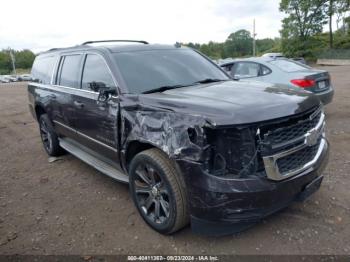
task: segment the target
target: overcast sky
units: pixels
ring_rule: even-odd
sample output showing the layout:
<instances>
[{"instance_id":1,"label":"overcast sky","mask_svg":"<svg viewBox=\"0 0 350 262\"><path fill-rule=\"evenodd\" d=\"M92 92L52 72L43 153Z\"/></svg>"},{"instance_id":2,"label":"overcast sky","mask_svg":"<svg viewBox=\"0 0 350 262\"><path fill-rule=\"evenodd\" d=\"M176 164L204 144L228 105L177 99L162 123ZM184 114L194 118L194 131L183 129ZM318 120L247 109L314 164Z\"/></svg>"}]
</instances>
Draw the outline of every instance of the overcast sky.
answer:
<instances>
[{"instance_id":1,"label":"overcast sky","mask_svg":"<svg viewBox=\"0 0 350 262\"><path fill-rule=\"evenodd\" d=\"M256 21L257 38L278 37L283 14L278 11L280 0L154 0L95 0L91 1L59 0L8 0L1 2L0 25L0 49L10 47L16 49L28 48L36 52L55 47L62 47L75 45L88 40L115 39L139 39L146 40L152 43L161 43L172 44L176 42L190 42L205 43L209 41L223 42L231 32L241 29L252 30L254 17Z\"/></svg>"}]
</instances>

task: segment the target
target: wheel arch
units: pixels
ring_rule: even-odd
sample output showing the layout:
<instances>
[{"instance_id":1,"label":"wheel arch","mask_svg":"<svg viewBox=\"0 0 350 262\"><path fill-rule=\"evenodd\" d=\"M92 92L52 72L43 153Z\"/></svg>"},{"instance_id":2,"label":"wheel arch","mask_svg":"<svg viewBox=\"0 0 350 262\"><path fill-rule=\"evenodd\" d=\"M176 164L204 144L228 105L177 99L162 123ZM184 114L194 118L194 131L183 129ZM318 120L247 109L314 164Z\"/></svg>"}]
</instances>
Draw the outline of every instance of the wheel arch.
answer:
<instances>
[{"instance_id":1,"label":"wheel arch","mask_svg":"<svg viewBox=\"0 0 350 262\"><path fill-rule=\"evenodd\" d=\"M34 109L35 111L35 113L37 121L39 121L41 115L46 113L46 111L43 105L39 104L36 104Z\"/></svg>"},{"instance_id":2,"label":"wheel arch","mask_svg":"<svg viewBox=\"0 0 350 262\"><path fill-rule=\"evenodd\" d=\"M160 149L154 145L150 143L144 142L142 142L138 140L133 140L128 143L125 152L125 165L127 170L129 170L129 167L132 160L137 154L148 149L155 148L156 148Z\"/></svg>"}]
</instances>

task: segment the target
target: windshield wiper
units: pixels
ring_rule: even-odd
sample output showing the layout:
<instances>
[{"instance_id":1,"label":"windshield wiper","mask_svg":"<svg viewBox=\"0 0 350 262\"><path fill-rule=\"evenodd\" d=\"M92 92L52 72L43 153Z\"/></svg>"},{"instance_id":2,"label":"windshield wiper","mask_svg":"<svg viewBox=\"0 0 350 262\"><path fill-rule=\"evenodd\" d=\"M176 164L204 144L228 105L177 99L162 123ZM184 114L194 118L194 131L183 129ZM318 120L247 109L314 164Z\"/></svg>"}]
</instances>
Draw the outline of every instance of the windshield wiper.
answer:
<instances>
[{"instance_id":1,"label":"windshield wiper","mask_svg":"<svg viewBox=\"0 0 350 262\"><path fill-rule=\"evenodd\" d=\"M163 92L169 90L179 88L189 86L187 85L171 85L167 86L163 86L153 89L142 92L143 94L147 94L159 92Z\"/></svg>"},{"instance_id":2,"label":"windshield wiper","mask_svg":"<svg viewBox=\"0 0 350 262\"><path fill-rule=\"evenodd\" d=\"M228 79L219 79L209 78L205 78L207 79L200 80L193 83L193 85L198 84L214 83L215 82L228 81Z\"/></svg>"},{"instance_id":3,"label":"windshield wiper","mask_svg":"<svg viewBox=\"0 0 350 262\"><path fill-rule=\"evenodd\" d=\"M178 88L191 86L201 84L211 83L225 81L229 81L225 79L221 79L205 78L207 79L200 80L195 82L191 84L183 85L179 84L177 85L169 85L163 86L149 90L142 92L143 94L147 94L159 92L163 92L169 90Z\"/></svg>"}]
</instances>

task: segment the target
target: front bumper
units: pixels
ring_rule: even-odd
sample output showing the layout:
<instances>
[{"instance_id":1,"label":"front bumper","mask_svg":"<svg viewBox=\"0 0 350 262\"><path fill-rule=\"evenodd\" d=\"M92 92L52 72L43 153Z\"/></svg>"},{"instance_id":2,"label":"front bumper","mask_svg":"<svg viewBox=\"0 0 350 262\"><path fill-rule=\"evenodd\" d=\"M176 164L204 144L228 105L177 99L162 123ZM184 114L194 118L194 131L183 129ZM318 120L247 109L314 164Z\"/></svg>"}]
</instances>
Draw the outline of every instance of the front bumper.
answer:
<instances>
[{"instance_id":1,"label":"front bumper","mask_svg":"<svg viewBox=\"0 0 350 262\"><path fill-rule=\"evenodd\" d=\"M293 201L297 200L301 200L307 197L317 190L322 180L322 173L328 161L329 147L326 141L319 158L307 170L281 181L276 181L263 177L254 177L243 179L226 179L210 175L203 170L201 164L190 162L183 160L179 160L178 164L185 177L188 192L191 221L192 230L196 233L208 235L225 235L239 232L255 224L265 217L287 206Z\"/></svg>"}]
</instances>

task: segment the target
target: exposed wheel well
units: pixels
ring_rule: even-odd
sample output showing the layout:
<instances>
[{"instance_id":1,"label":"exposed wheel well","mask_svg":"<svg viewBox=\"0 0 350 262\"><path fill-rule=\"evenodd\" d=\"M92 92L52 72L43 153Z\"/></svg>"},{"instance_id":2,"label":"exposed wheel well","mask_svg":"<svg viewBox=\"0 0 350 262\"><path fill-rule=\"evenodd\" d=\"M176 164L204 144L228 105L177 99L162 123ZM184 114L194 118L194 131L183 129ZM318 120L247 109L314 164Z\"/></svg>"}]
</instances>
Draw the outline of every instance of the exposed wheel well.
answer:
<instances>
[{"instance_id":1,"label":"exposed wheel well","mask_svg":"<svg viewBox=\"0 0 350 262\"><path fill-rule=\"evenodd\" d=\"M43 108L42 106L38 105L36 105L35 108L36 117L39 122L39 120L41 115L46 113L46 112Z\"/></svg>"},{"instance_id":2,"label":"exposed wheel well","mask_svg":"<svg viewBox=\"0 0 350 262\"><path fill-rule=\"evenodd\" d=\"M143 143L138 141L132 141L128 146L126 153L126 165L128 170L129 168L129 166L134 156L143 151L155 147L152 145L147 143Z\"/></svg>"}]
</instances>

